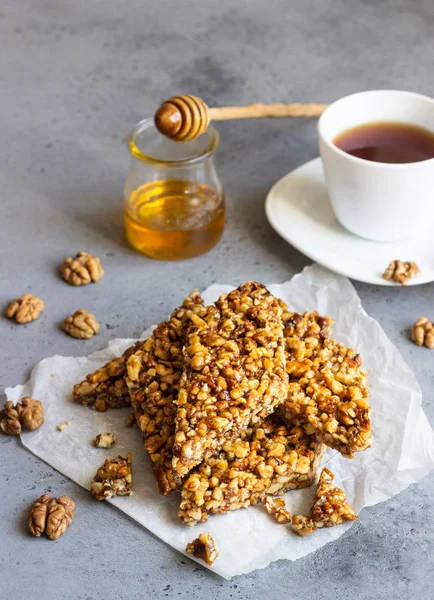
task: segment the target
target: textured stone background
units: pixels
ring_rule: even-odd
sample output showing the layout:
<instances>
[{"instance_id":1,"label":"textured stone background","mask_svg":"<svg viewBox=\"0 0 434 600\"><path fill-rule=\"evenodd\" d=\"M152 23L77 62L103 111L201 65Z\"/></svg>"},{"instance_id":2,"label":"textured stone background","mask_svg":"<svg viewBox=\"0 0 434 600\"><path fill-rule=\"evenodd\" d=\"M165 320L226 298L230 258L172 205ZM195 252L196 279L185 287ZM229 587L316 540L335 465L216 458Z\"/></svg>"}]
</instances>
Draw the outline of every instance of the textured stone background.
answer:
<instances>
[{"instance_id":1,"label":"textured stone background","mask_svg":"<svg viewBox=\"0 0 434 600\"><path fill-rule=\"evenodd\" d=\"M130 161L125 146L126 134L137 120L152 113L160 100L184 90L204 97L211 105L299 100L329 102L348 93L371 88L401 88L434 95L433 58L434 7L432 0L251 0L247 2L195 0L189 2L137 0L3 0L0 5L1 216L0 305L28 290L46 299L47 309L36 323L20 327L0 318L0 387L25 382L34 363L51 354L81 355L103 347L110 338L133 336L164 317L192 287L203 288L213 282L237 283L253 278L267 282L286 280L310 262L273 233L264 216L264 197L272 184L291 169L318 155L314 121L233 122L219 125L222 141L217 164L228 195L229 220L221 245L205 256L186 263L162 263L145 259L128 248L123 237L121 191ZM360 600L431 597L433 587L434 473L387 503L362 512L359 522L339 541L296 563L278 562L261 571L226 582L182 556L108 505L95 506L88 494L25 451L15 439L1 437L0 597L22 599L99 599L124 598L235 599L278 598ZM379 288L356 283L366 311L377 318L413 368L424 391L424 407L433 424L433 355L409 343L405 330L422 313L434 318L433 284L405 289ZM25 526L28 506L44 490L73 495L79 505L74 525L59 542L29 539ZM59 281L55 268L62 257L82 249L99 255L107 272L100 284L76 290ZM101 334L87 343L70 338L57 329L64 315L82 306L92 310L103 322Z\"/></svg>"}]
</instances>

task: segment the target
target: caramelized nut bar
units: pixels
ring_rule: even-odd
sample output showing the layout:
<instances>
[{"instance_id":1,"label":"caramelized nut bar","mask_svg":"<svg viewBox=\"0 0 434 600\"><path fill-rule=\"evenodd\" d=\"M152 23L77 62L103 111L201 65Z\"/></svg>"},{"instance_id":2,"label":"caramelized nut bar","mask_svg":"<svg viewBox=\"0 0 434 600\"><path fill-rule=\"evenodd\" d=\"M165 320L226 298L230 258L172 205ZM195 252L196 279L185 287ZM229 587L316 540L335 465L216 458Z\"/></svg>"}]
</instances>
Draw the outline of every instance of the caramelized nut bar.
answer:
<instances>
[{"instance_id":1,"label":"caramelized nut bar","mask_svg":"<svg viewBox=\"0 0 434 600\"><path fill-rule=\"evenodd\" d=\"M323 468L320 477L317 490L314 498L312 508L308 517L298 516L293 517L293 530L300 535L307 535L316 529L323 528L327 528L342 524L345 521L352 521L357 520L357 516L351 507L346 501L346 494L341 488L333 487L334 474L326 468Z\"/></svg>"},{"instance_id":2,"label":"caramelized nut bar","mask_svg":"<svg viewBox=\"0 0 434 600\"><path fill-rule=\"evenodd\" d=\"M128 348L121 357L113 359L97 370L93 373L89 374L84 381L75 385L73 389L72 397L73 401L93 408L98 411L102 412L110 408L117 408L130 405L130 398L128 389L125 383L126 364L128 357L139 349L145 342L140 341Z\"/></svg>"},{"instance_id":3,"label":"caramelized nut bar","mask_svg":"<svg viewBox=\"0 0 434 600\"><path fill-rule=\"evenodd\" d=\"M262 502L266 508L267 512L274 517L277 522L281 524L287 524L291 522L291 514L286 508L285 500L282 498L275 498L267 496L262 499Z\"/></svg>"},{"instance_id":4,"label":"caramelized nut bar","mask_svg":"<svg viewBox=\"0 0 434 600\"><path fill-rule=\"evenodd\" d=\"M316 433L326 445L337 450L348 458L353 458L355 452L367 449L371 444L370 407L368 400L369 396L365 372L361 367L361 357L355 351L344 346L328 336L330 320L313 313L295 314L286 319L285 335L286 349L286 369L289 376L288 393L286 401L279 409L279 414L289 423L303 425L308 433Z\"/></svg>"},{"instance_id":5,"label":"caramelized nut bar","mask_svg":"<svg viewBox=\"0 0 434 600\"><path fill-rule=\"evenodd\" d=\"M172 469L173 445L175 425L175 406L174 401L177 395L183 364L182 350L185 339L186 331L191 319L199 315L203 316L206 310L199 292L195 291L184 301L182 306L173 312L169 321L158 325L153 334L139 350L128 358L126 383L130 392L132 406L138 426L142 434L145 447L151 459L154 473L160 493L166 495L178 487L179 480L175 478Z\"/></svg>"},{"instance_id":6,"label":"caramelized nut bar","mask_svg":"<svg viewBox=\"0 0 434 600\"><path fill-rule=\"evenodd\" d=\"M196 319L189 328L184 351L184 366L177 403L175 444L173 450L173 467L179 479L187 474L205 458L217 452L244 433L251 420L263 418L287 397L287 379L283 341L282 309L277 299L260 283L250 282L227 294L222 295L216 303L217 314L208 306L213 318Z\"/></svg>"},{"instance_id":7,"label":"caramelized nut bar","mask_svg":"<svg viewBox=\"0 0 434 600\"><path fill-rule=\"evenodd\" d=\"M186 479L181 492L182 501L178 513L179 519L188 525L205 522L212 513L219 514L256 504L268 495L279 495L290 489L307 487L313 483L323 452L324 446L315 435L307 435L301 427L288 428L275 420L273 416L267 418L264 423L249 431L248 437L225 445L223 451L215 456L209 457Z\"/></svg>"},{"instance_id":8,"label":"caramelized nut bar","mask_svg":"<svg viewBox=\"0 0 434 600\"><path fill-rule=\"evenodd\" d=\"M115 458L106 459L104 463L98 470L92 482L90 492L98 500L103 500L118 496L132 495L132 456L129 451L126 457L119 456Z\"/></svg>"},{"instance_id":9,"label":"caramelized nut bar","mask_svg":"<svg viewBox=\"0 0 434 600\"><path fill-rule=\"evenodd\" d=\"M209 565L212 565L219 555L219 552L216 545L214 540L209 533L202 533L192 542L187 544L186 548L186 552L205 562Z\"/></svg>"}]
</instances>

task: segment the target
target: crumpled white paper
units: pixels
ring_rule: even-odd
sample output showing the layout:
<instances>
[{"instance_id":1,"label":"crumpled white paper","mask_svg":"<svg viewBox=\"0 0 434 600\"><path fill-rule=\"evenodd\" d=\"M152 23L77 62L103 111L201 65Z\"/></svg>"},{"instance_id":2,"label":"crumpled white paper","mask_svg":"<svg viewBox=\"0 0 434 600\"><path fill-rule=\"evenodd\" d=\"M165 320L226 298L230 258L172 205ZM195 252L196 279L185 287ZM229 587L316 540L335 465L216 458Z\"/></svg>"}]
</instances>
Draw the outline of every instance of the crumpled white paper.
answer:
<instances>
[{"instance_id":1,"label":"crumpled white paper","mask_svg":"<svg viewBox=\"0 0 434 600\"><path fill-rule=\"evenodd\" d=\"M70 402L71 386L107 361L123 352L134 340L116 339L107 348L88 357L77 358L54 356L41 361L34 369L27 384L6 389L7 399L16 402L25 394L43 400L46 422L38 431L22 435L22 443L36 455L83 487L88 488L95 472L105 458L133 451L133 496L114 499L112 503L173 547L184 553L186 544L203 531L209 531L216 541L221 555L210 569L226 578L261 568L278 559L295 560L340 537L352 524L317 532L306 538L298 538L288 527L276 523L261 505L210 518L207 523L190 528L177 521L178 493L165 498L157 493L149 463L138 431L123 426L128 410L110 410L101 414ZM336 482L342 484L353 507L358 513L363 508L388 499L427 474L434 467L434 434L421 407L422 395L415 377L377 322L365 313L355 290L349 280L314 264L284 284L269 286L270 291L285 300L292 309L300 312L315 310L334 318L333 336L362 354L364 366L368 370L372 409L373 447L350 460L346 459L329 449L323 461L336 475ZM293 512L308 510L314 489L289 491L285 496L288 509ZM94 448L89 443L100 432L115 432L117 436L116 446L109 452ZM204 299L210 304L222 293L230 290L231 286L213 285L204 292ZM69 420L69 425L62 433L56 430L57 423ZM144 339L149 335L150 329L143 333Z\"/></svg>"}]
</instances>

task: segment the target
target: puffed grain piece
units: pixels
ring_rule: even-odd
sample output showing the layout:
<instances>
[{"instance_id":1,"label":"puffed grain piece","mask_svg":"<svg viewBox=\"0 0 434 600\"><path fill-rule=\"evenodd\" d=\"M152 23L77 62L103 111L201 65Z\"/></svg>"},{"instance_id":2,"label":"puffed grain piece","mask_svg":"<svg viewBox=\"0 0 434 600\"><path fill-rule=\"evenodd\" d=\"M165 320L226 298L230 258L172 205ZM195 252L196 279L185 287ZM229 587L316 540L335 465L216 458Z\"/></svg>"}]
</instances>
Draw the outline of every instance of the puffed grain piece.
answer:
<instances>
[{"instance_id":1,"label":"puffed grain piece","mask_svg":"<svg viewBox=\"0 0 434 600\"><path fill-rule=\"evenodd\" d=\"M208 457L194 472L189 475L182 488L181 495L182 501L177 515L186 525L193 525L207 521L210 514L224 513L256 504L267 496L281 495L287 490L307 487L314 482L324 449L317 436L309 435L300 427L289 428L277 420L273 415L265 420L261 425L249 430L246 440L241 438L224 446L224 450L215 456Z\"/></svg>"},{"instance_id":2,"label":"puffed grain piece","mask_svg":"<svg viewBox=\"0 0 434 600\"><path fill-rule=\"evenodd\" d=\"M72 394L72 400L84 406L88 406L98 411L102 412L110 408L119 408L130 405L130 397L128 389L125 382L126 364L129 357L141 347L145 342L139 341L124 352L121 357L113 359L94 372L88 375L85 380L75 385Z\"/></svg>"},{"instance_id":3,"label":"puffed grain piece","mask_svg":"<svg viewBox=\"0 0 434 600\"><path fill-rule=\"evenodd\" d=\"M196 319L189 328L184 349L184 370L181 378L177 404L175 441L173 451L173 468L178 478L182 478L204 459L237 439L247 428L251 420L262 418L271 413L287 397L287 379L283 338L282 309L278 300L260 283L248 282L230 293L222 295L216 303L219 314L216 322L211 325L204 319Z\"/></svg>"},{"instance_id":4,"label":"puffed grain piece","mask_svg":"<svg viewBox=\"0 0 434 600\"><path fill-rule=\"evenodd\" d=\"M175 427L175 406L174 401L177 395L183 366L183 357L182 352L187 328L192 319L199 315L204 316L205 308L199 292L194 291L184 301L182 306L173 311L169 321L161 323L155 329L152 336L128 359L126 383L130 392L132 408L143 439L145 448L151 459L153 471L159 492L165 496L178 487L180 480L175 478L172 468L173 446Z\"/></svg>"},{"instance_id":5,"label":"puffed grain piece","mask_svg":"<svg viewBox=\"0 0 434 600\"><path fill-rule=\"evenodd\" d=\"M355 453L369 448L372 442L369 397L366 372L361 368L361 356L329 336L330 320L315 313L296 314L286 314L285 340L286 350L286 367L289 377L287 400L277 410L286 422L303 426L308 433L316 433L327 446L337 450L347 458L353 458Z\"/></svg>"}]
</instances>

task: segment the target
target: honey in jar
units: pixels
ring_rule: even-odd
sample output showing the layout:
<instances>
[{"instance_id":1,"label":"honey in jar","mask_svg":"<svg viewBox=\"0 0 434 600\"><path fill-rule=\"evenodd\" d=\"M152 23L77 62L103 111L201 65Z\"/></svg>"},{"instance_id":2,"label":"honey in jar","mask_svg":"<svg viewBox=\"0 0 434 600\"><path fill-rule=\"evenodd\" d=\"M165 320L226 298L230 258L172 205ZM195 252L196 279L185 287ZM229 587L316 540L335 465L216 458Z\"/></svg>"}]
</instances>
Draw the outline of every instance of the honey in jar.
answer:
<instances>
[{"instance_id":1,"label":"honey in jar","mask_svg":"<svg viewBox=\"0 0 434 600\"><path fill-rule=\"evenodd\" d=\"M178 260L195 257L209 251L220 239L225 224L225 213L224 194L213 163L213 156L218 143L218 134L212 127L195 141L177 143L162 137L156 131L151 119L137 124L130 139L130 145L133 161L125 189L125 225L128 241L136 250L150 257L166 260Z\"/></svg>"}]
</instances>

